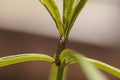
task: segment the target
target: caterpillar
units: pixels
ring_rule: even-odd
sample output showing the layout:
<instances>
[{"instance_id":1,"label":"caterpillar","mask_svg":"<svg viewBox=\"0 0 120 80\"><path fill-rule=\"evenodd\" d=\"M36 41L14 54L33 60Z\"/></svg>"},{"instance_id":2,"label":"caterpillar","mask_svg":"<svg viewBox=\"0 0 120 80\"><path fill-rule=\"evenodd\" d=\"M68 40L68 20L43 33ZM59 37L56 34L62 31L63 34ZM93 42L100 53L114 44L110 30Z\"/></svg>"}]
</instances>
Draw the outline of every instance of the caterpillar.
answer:
<instances>
[{"instance_id":1,"label":"caterpillar","mask_svg":"<svg viewBox=\"0 0 120 80\"><path fill-rule=\"evenodd\" d=\"M61 36L59 41L58 44L56 52L55 63L57 66L60 66L61 62L60 60L60 56L61 52L65 49L67 40L67 37L65 36Z\"/></svg>"}]
</instances>

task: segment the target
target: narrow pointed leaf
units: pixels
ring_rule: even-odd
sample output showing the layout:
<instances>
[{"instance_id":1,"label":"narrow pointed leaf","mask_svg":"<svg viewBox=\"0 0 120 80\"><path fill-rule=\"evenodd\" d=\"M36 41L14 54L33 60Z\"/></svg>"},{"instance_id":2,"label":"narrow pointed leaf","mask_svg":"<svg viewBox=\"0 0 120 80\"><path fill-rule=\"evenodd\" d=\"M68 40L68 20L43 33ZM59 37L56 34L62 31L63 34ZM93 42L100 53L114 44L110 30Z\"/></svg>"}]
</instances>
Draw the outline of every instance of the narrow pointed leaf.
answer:
<instances>
[{"instance_id":1,"label":"narrow pointed leaf","mask_svg":"<svg viewBox=\"0 0 120 80\"><path fill-rule=\"evenodd\" d=\"M80 69L81 67L82 69L86 75L88 79L89 80L108 80L97 68L88 61L85 59L85 57L73 51L66 49L68 50L64 50L61 55L61 59L67 59L68 61L68 58L75 61L76 63L80 65Z\"/></svg>"},{"instance_id":2,"label":"narrow pointed leaf","mask_svg":"<svg viewBox=\"0 0 120 80\"><path fill-rule=\"evenodd\" d=\"M51 68L50 71L51 69L50 74L48 80L56 80L57 76L57 66L54 64L52 64Z\"/></svg>"},{"instance_id":3,"label":"narrow pointed leaf","mask_svg":"<svg viewBox=\"0 0 120 80\"><path fill-rule=\"evenodd\" d=\"M107 64L100 61L88 58L85 59L87 60L97 67L98 68L103 70L119 78L120 78L120 69L119 69Z\"/></svg>"},{"instance_id":4,"label":"narrow pointed leaf","mask_svg":"<svg viewBox=\"0 0 120 80\"><path fill-rule=\"evenodd\" d=\"M64 27L64 30L66 35L68 35L76 19L81 11L85 5L87 1L88 0L64 0L64 4L63 9L64 10L63 13L63 19L64 25L63 23Z\"/></svg>"},{"instance_id":5,"label":"narrow pointed leaf","mask_svg":"<svg viewBox=\"0 0 120 80\"><path fill-rule=\"evenodd\" d=\"M54 0L39 0L45 7L48 11L52 17L56 24L58 30L61 36L64 32L63 27L62 28L62 23L59 11L57 6Z\"/></svg>"},{"instance_id":6,"label":"narrow pointed leaf","mask_svg":"<svg viewBox=\"0 0 120 80\"><path fill-rule=\"evenodd\" d=\"M81 12L85 5L88 0L79 0L75 1L75 3L73 7L73 14L71 18L70 27L71 28L79 14ZM78 1L79 1L79 2L78 3Z\"/></svg>"},{"instance_id":7,"label":"narrow pointed leaf","mask_svg":"<svg viewBox=\"0 0 120 80\"><path fill-rule=\"evenodd\" d=\"M45 61L52 62L55 60L53 58L47 55L43 54L37 54L34 53L30 54L22 54L14 55L3 57L0 58L0 67L1 67L14 64L17 63L29 61L40 60Z\"/></svg>"},{"instance_id":8,"label":"narrow pointed leaf","mask_svg":"<svg viewBox=\"0 0 120 80\"><path fill-rule=\"evenodd\" d=\"M75 0L64 0L63 5L63 23L64 31L69 25L70 19L72 15L72 8Z\"/></svg>"}]
</instances>

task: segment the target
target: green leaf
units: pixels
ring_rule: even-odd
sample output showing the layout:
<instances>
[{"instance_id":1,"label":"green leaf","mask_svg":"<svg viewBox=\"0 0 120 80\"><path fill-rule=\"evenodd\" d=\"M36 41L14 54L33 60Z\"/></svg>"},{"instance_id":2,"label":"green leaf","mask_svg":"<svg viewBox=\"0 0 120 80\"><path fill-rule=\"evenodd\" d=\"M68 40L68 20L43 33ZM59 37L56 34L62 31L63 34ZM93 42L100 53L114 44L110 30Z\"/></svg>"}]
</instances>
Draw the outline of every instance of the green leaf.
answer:
<instances>
[{"instance_id":1,"label":"green leaf","mask_svg":"<svg viewBox=\"0 0 120 80\"><path fill-rule=\"evenodd\" d=\"M54 0L39 0L45 7L48 11L52 17L56 24L58 30L61 36L64 32L62 24L61 17L57 6Z\"/></svg>"},{"instance_id":2,"label":"green leaf","mask_svg":"<svg viewBox=\"0 0 120 80\"><path fill-rule=\"evenodd\" d=\"M40 60L51 62L54 62L54 59L51 57L47 55L43 54L38 54L33 53L29 54L22 54L14 55L3 57L0 58L0 67L1 67L14 64L17 63L29 61Z\"/></svg>"},{"instance_id":3,"label":"green leaf","mask_svg":"<svg viewBox=\"0 0 120 80\"><path fill-rule=\"evenodd\" d=\"M61 55L61 58L62 62L64 58L64 60L69 60L70 62L70 58L73 62L74 61L81 66L79 67L82 68L82 69L86 75L89 80L108 80L98 69L87 60L86 59L84 56L77 53L71 50L70 50L67 49L63 51ZM66 61L66 62L67 62L68 61Z\"/></svg>"},{"instance_id":4,"label":"green leaf","mask_svg":"<svg viewBox=\"0 0 120 80\"><path fill-rule=\"evenodd\" d=\"M51 67L50 71L51 69L48 80L56 80L57 76L57 66L54 64L53 63Z\"/></svg>"},{"instance_id":5,"label":"green leaf","mask_svg":"<svg viewBox=\"0 0 120 80\"><path fill-rule=\"evenodd\" d=\"M72 8L75 1L76 0L63 0L63 23L64 27L63 25L64 29L65 30L69 25L70 19L72 15Z\"/></svg>"},{"instance_id":6,"label":"green leaf","mask_svg":"<svg viewBox=\"0 0 120 80\"><path fill-rule=\"evenodd\" d=\"M88 0L64 0L63 3L64 3L63 8L63 23L65 34L65 35L69 35L69 33L76 19L81 11L85 5L87 1Z\"/></svg>"},{"instance_id":7,"label":"green leaf","mask_svg":"<svg viewBox=\"0 0 120 80\"><path fill-rule=\"evenodd\" d=\"M119 69L107 64L97 60L86 58L86 60L87 60L97 67L98 68L99 68L117 77L120 78L120 69Z\"/></svg>"}]
</instances>

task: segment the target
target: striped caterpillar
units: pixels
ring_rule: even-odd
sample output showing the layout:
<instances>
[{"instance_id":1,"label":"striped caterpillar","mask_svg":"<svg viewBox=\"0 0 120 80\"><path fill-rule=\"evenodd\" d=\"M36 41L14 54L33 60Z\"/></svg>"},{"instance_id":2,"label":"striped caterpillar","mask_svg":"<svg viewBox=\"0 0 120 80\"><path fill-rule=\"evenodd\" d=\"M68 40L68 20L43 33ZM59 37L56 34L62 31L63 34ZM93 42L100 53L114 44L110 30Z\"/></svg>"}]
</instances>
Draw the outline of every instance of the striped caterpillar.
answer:
<instances>
[{"instance_id":1,"label":"striped caterpillar","mask_svg":"<svg viewBox=\"0 0 120 80\"><path fill-rule=\"evenodd\" d=\"M59 58L60 58L60 56L61 52L65 49L67 40L67 37L65 36L61 36L59 41L58 44L56 52L55 63L57 66L60 66L61 62Z\"/></svg>"}]
</instances>

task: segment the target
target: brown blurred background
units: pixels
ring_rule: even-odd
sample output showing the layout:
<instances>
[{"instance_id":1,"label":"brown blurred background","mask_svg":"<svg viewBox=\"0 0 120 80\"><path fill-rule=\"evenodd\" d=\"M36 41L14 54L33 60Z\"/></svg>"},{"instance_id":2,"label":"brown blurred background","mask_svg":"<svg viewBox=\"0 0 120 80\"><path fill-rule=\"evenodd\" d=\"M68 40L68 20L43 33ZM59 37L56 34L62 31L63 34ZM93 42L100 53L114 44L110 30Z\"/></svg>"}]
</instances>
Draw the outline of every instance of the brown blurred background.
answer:
<instances>
[{"instance_id":1,"label":"brown blurred background","mask_svg":"<svg viewBox=\"0 0 120 80\"><path fill-rule=\"evenodd\" d=\"M57 42L59 40L52 38L43 36L39 36L23 33L13 31L1 30L0 31L0 57L14 54L29 53L27 52L33 53L31 52L47 54L53 56L54 52L55 53ZM49 72L50 67L50 63L39 61L33 61L29 62L26 62L13 65L1 68L0 69L0 79L3 80L47 80ZM87 56L88 57L100 60L112 65L116 67L120 68L120 62L119 64L120 58L120 52L119 50L109 49L111 48L102 47L90 44L83 43L71 41L69 41L67 46L69 47L67 48L71 48ZM69 67L68 74L68 80L86 80L82 71L78 69L77 65L72 65ZM120 80L108 74L107 75L109 76L110 80Z\"/></svg>"},{"instance_id":2,"label":"brown blurred background","mask_svg":"<svg viewBox=\"0 0 120 80\"><path fill-rule=\"evenodd\" d=\"M51 56L55 53L58 40L58 34L57 30L53 21L46 10L45 9L38 1L39 0L0 0L0 57L1 57L14 54L29 53L30 52L47 54ZM71 32L69 41L67 45L67 47L77 51L88 57L100 60L105 62L116 67L120 68L120 15L120 0L89 0L87 4L81 13L81 14L77 19ZM13 65L1 68L0 69L0 80L47 80L49 73L50 67L50 63L45 62L41 61L33 61L29 62L26 62ZM67 80L86 80L86 79L82 71L83 70L78 69L78 65L71 65L68 70ZM111 80L119 80L119 79L105 72L105 73L110 79ZM58 5L60 10L62 9L62 0L54 0L56 1Z\"/></svg>"}]
</instances>

